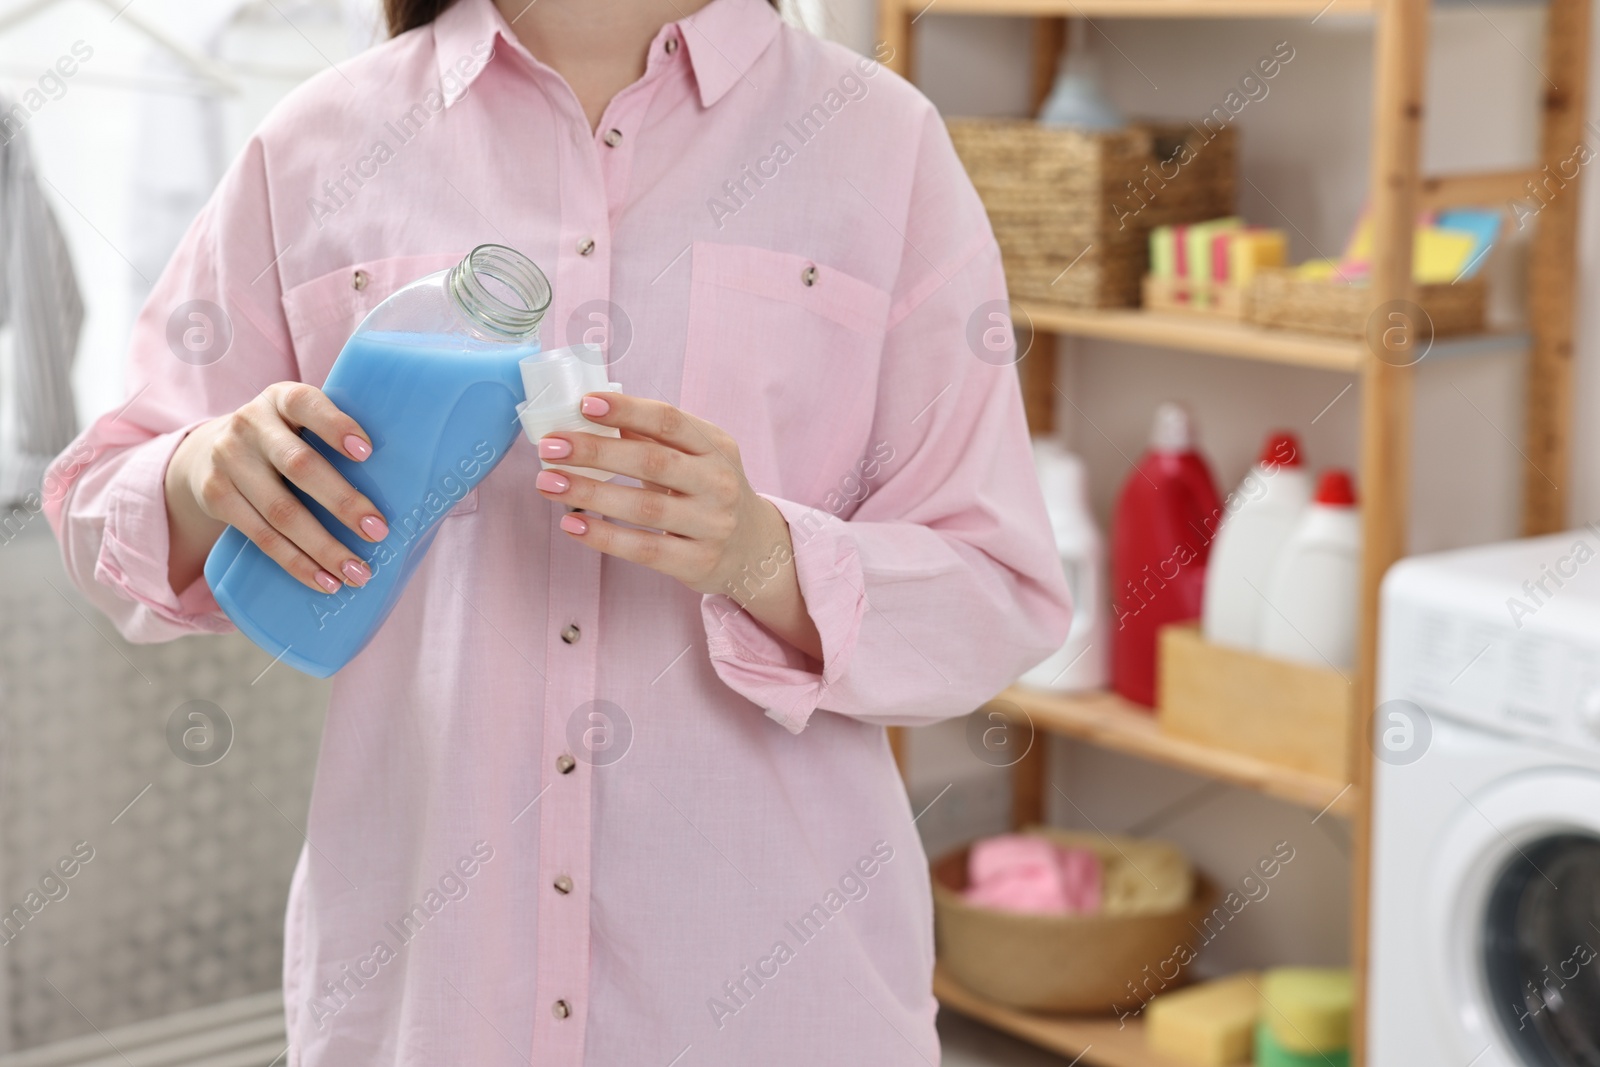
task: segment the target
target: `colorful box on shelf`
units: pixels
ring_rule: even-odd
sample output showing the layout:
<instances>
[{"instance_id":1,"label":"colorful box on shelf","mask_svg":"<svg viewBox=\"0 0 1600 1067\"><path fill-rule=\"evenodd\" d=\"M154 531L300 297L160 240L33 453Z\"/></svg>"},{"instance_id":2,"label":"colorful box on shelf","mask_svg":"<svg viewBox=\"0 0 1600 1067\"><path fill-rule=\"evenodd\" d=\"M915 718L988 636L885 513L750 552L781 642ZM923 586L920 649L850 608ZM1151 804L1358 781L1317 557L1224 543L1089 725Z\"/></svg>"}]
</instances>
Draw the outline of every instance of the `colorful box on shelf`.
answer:
<instances>
[{"instance_id":1,"label":"colorful box on shelf","mask_svg":"<svg viewBox=\"0 0 1600 1067\"><path fill-rule=\"evenodd\" d=\"M1161 630L1158 680L1158 720L1164 733L1251 755L1287 767L1348 782L1354 686L1335 670L1266 657L1257 653L1206 642L1195 624L1176 624Z\"/></svg>"},{"instance_id":2,"label":"colorful box on shelf","mask_svg":"<svg viewBox=\"0 0 1600 1067\"><path fill-rule=\"evenodd\" d=\"M1247 318L1251 278L1263 268L1282 266L1286 250L1286 235L1281 231L1247 226L1235 216L1198 223L1157 227L1150 236L1151 271L1143 282L1143 303L1148 310L1193 313L1237 320Z\"/></svg>"}]
</instances>

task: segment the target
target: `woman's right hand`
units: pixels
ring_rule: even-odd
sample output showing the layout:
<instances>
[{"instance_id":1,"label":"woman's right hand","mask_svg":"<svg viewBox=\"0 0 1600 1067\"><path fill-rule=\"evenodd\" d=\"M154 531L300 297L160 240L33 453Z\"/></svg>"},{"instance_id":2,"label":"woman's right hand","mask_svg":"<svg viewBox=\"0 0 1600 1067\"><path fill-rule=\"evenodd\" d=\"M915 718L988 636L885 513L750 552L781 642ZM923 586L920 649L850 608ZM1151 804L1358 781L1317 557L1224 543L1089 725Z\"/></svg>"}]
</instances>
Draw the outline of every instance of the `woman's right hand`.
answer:
<instances>
[{"instance_id":1,"label":"woman's right hand","mask_svg":"<svg viewBox=\"0 0 1600 1067\"><path fill-rule=\"evenodd\" d=\"M345 584L360 587L372 577L369 568L327 530L285 483L292 483L369 543L383 540L389 529L379 510L298 434L306 428L338 452L358 463L371 455L371 445L362 428L316 388L299 382L281 382L268 387L241 408L197 426L174 451L166 473L165 488L170 531L169 582L178 595L202 575L206 557L226 526L234 526L307 588L334 594Z\"/></svg>"}]
</instances>

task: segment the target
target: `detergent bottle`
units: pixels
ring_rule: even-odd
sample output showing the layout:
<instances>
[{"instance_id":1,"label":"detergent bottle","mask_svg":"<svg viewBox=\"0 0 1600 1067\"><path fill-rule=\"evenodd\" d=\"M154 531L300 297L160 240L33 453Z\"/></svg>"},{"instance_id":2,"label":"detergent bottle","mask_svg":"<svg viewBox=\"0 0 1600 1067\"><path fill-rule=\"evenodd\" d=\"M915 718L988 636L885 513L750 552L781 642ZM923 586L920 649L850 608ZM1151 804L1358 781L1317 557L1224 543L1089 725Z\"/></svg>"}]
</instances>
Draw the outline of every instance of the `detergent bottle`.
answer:
<instances>
[{"instance_id":1,"label":"detergent bottle","mask_svg":"<svg viewBox=\"0 0 1600 1067\"><path fill-rule=\"evenodd\" d=\"M1081 459L1055 440L1041 438L1033 441L1034 459L1059 554L1072 596L1073 619L1066 643L1046 660L1022 676L1019 683L1030 688L1059 691L1093 690L1105 687L1109 652L1105 631L1105 546L1088 507L1085 470Z\"/></svg>"},{"instance_id":2,"label":"detergent bottle","mask_svg":"<svg viewBox=\"0 0 1600 1067\"><path fill-rule=\"evenodd\" d=\"M1262 616L1257 649L1266 655L1344 671L1355 667L1362 537L1361 520L1352 478L1345 470L1329 470L1322 473L1313 502L1306 508L1274 564L1271 582L1266 594L1271 606Z\"/></svg>"},{"instance_id":3,"label":"detergent bottle","mask_svg":"<svg viewBox=\"0 0 1600 1067\"><path fill-rule=\"evenodd\" d=\"M303 586L236 529L228 527L207 558L204 575L218 604L238 629L269 654L312 676L327 678L365 648L394 607L434 539L443 516L503 460L523 424L524 362L543 363L536 330L553 297L547 280L535 263L508 247L483 244L454 267L422 278L398 290L369 313L342 349L322 388L332 402L357 421L372 441L372 454L363 462L350 461L305 429L300 435L381 511L391 531L381 542L367 543L303 492L290 486L318 520L373 571L369 583L328 594Z\"/></svg>"},{"instance_id":4,"label":"detergent bottle","mask_svg":"<svg viewBox=\"0 0 1600 1067\"><path fill-rule=\"evenodd\" d=\"M1221 507L1210 470L1196 448L1193 422L1185 407L1167 402L1157 410L1150 445L1128 478L1118 498L1113 521L1111 653L1113 689L1129 701L1146 706L1155 706L1158 630L1167 624L1200 617L1210 543L1221 517Z\"/></svg>"},{"instance_id":5,"label":"detergent bottle","mask_svg":"<svg viewBox=\"0 0 1600 1067\"><path fill-rule=\"evenodd\" d=\"M1268 436L1258 460L1229 499L1231 510L1217 533L1207 568L1203 613L1203 633L1208 641L1242 649L1255 649L1276 560L1312 499L1311 475L1303 464L1297 437L1281 430Z\"/></svg>"}]
</instances>

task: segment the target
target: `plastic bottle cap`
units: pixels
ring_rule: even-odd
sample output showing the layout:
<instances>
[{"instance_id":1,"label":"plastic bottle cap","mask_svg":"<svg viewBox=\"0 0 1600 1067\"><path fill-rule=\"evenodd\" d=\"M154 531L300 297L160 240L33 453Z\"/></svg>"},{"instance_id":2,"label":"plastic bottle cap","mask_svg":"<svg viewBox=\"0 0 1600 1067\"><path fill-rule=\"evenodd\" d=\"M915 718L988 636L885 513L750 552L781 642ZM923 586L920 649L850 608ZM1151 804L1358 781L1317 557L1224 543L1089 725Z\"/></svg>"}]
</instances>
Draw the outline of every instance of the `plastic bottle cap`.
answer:
<instances>
[{"instance_id":1,"label":"plastic bottle cap","mask_svg":"<svg viewBox=\"0 0 1600 1067\"><path fill-rule=\"evenodd\" d=\"M1058 441L1041 437L1033 442L1035 466L1048 509L1075 507L1086 509L1084 469L1081 459Z\"/></svg>"},{"instance_id":2,"label":"plastic bottle cap","mask_svg":"<svg viewBox=\"0 0 1600 1067\"><path fill-rule=\"evenodd\" d=\"M1316 504L1340 507L1354 507L1357 500L1352 481L1348 472L1338 469L1324 471L1320 478L1314 500Z\"/></svg>"},{"instance_id":3,"label":"plastic bottle cap","mask_svg":"<svg viewBox=\"0 0 1600 1067\"><path fill-rule=\"evenodd\" d=\"M1190 452L1194 446L1193 420L1187 409L1180 404L1173 402L1165 402L1158 407L1155 415L1150 443L1152 449L1159 452Z\"/></svg>"},{"instance_id":4,"label":"plastic bottle cap","mask_svg":"<svg viewBox=\"0 0 1600 1067\"><path fill-rule=\"evenodd\" d=\"M526 400L518 409L526 413L525 419L542 418L558 419L576 417L583 393L608 391L605 354L599 345L581 344L537 354L521 360L519 364Z\"/></svg>"},{"instance_id":5,"label":"plastic bottle cap","mask_svg":"<svg viewBox=\"0 0 1600 1067\"><path fill-rule=\"evenodd\" d=\"M1300 446L1296 435L1288 431L1275 431L1269 435L1264 444L1258 461L1261 466L1269 468L1277 467L1298 468L1302 466L1302 460Z\"/></svg>"}]
</instances>

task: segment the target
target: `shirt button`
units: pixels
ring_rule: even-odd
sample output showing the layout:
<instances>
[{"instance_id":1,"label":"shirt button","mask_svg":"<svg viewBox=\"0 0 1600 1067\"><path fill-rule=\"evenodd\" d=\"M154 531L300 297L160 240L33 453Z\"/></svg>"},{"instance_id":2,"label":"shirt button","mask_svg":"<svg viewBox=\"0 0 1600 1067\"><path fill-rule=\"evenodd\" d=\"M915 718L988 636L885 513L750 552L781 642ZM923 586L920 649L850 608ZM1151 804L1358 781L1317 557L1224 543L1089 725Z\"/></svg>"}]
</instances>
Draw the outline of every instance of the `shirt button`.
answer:
<instances>
[{"instance_id":1,"label":"shirt button","mask_svg":"<svg viewBox=\"0 0 1600 1067\"><path fill-rule=\"evenodd\" d=\"M614 128L606 132L603 138L605 144L610 147L616 147L621 143L623 136L620 130Z\"/></svg>"},{"instance_id":2,"label":"shirt button","mask_svg":"<svg viewBox=\"0 0 1600 1067\"><path fill-rule=\"evenodd\" d=\"M365 289L369 281L369 274L363 270L358 270L354 272L352 282L353 288L359 291Z\"/></svg>"},{"instance_id":3,"label":"shirt button","mask_svg":"<svg viewBox=\"0 0 1600 1067\"><path fill-rule=\"evenodd\" d=\"M572 772L576 765L576 761L571 755L563 754L556 761L556 766L559 772L564 775Z\"/></svg>"},{"instance_id":4,"label":"shirt button","mask_svg":"<svg viewBox=\"0 0 1600 1067\"><path fill-rule=\"evenodd\" d=\"M571 1008L569 1004L565 999L555 1001L552 1007L553 1015L558 1019L565 1019L569 1017L571 1013Z\"/></svg>"},{"instance_id":5,"label":"shirt button","mask_svg":"<svg viewBox=\"0 0 1600 1067\"><path fill-rule=\"evenodd\" d=\"M802 270L801 279L804 285L808 287L815 285L818 277L818 269L813 265L809 265Z\"/></svg>"},{"instance_id":6,"label":"shirt button","mask_svg":"<svg viewBox=\"0 0 1600 1067\"><path fill-rule=\"evenodd\" d=\"M671 37L665 41L664 47L667 54L674 54L677 50L679 46L679 40L675 37Z\"/></svg>"},{"instance_id":7,"label":"shirt button","mask_svg":"<svg viewBox=\"0 0 1600 1067\"><path fill-rule=\"evenodd\" d=\"M563 895L570 894L573 888L573 883L571 878L565 875L560 875L554 881L553 885L557 892Z\"/></svg>"},{"instance_id":8,"label":"shirt button","mask_svg":"<svg viewBox=\"0 0 1600 1067\"><path fill-rule=\"evenodd\" d=\"M588 256L595 250L595 243L593 239L586 238L577 246L578 253L582 256Z\"/></svg>"},{"instance_id":9,"label":"shirt button","mask_svg":"<svg viewBox=\"0 0 1600 1067\"><path fill-rule=\"evenodd\" d=\"M581 636L581 630L574 624L568 624L561 632L560 636L564 643L571 645L577 643Z\"/></svg>"}]
</instances>

